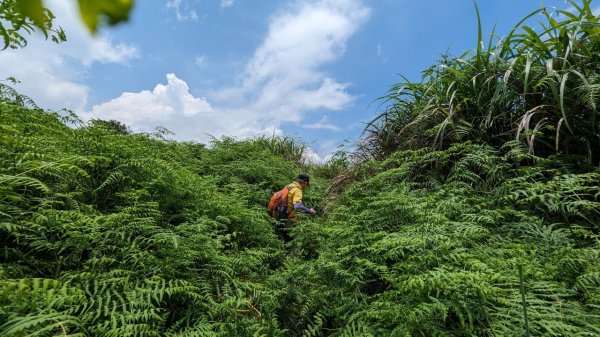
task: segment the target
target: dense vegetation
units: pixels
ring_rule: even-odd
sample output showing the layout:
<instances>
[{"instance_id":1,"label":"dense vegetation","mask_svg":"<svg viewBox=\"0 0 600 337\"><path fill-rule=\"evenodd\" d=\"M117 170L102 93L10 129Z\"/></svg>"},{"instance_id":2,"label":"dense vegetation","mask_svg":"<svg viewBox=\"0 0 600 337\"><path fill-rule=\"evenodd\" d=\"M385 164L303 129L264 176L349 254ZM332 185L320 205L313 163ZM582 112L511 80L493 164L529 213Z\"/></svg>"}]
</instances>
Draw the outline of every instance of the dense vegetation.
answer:
<instances>
[{"instance_id":1,"label":"dense vegetation","mask_svg":"<svg viewBox=\"0 0 600 337\"><path fill-rule=\"evenodd\" d=\"M67 127L59 121L70 118L23 107L15 102L3 101L0 106L2 157L0 220L2 252L0 319L4 324L0 329L1 336L90 335L105 336L146 335L174 335L181 332L219 331L232 335L237 331L263 331L265 335L277 330L272 317L264 317L258 305L264 297L264 279L283 263L284 253L281 242L274 233L262 206L272 190L286 183L296 167L255 142L216 141L210 151L201 145L163 141L160 133L152 135L129 135L116 124L97 121L77 129Z\"/></svg>"},{"instance_id":2,"label":"dense vegetation","mask_svg":"<svg viewBox=\"0 0 600 337\"><path fill-rule=\"evenodd\" d=\"M326 165L311 166L303 162L304 146L291 138L218 139L209 146L164 140L164 129L152 134L131 134L127 127L114 121L79 122L72 114L41 111L34 103L5 86L0 86L0 336L600 336L600 121L597 109L600 92L600 28L586 0L572 12L535 12L546 20L536 30L522 22L501 41L492 37L484 49L481 33L476 51L456 57L447 55L425 72L421 83L399 83L383 99L386 109L369 126L356 153L340 155ZM321 218L306 218L291 231L294 239L285 245L263 208L270 194L305 169L313 175L305 203L320 207Z\"/></svg>"}]
</instances>

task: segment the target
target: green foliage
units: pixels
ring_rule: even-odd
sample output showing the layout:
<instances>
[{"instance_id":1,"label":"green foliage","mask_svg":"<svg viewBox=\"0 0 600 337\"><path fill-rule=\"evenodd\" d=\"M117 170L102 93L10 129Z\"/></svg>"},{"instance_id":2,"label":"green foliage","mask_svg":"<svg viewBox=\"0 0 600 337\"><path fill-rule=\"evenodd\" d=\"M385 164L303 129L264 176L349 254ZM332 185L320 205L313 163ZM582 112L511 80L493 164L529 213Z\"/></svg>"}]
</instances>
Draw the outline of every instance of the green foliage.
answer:
<instances>
[{"instance_id":1,"label":"green foliage","mask_svg":"<svg viewBox=\"0 0 600 337\"><path fill-rule=\"evenodd\" d=\"M9 48L13 49L25 47L27 44L27 40L23 35L23 31L29 34L37 29L42 32L46 38L50 37L54 43L58 43L66 41L66 36L64 31L60 27L56 28L53 26L54 16L52 12L42 6L41 0L22 1L14 0L2 0L0 3L0 34L3 40L3 49Z\"/></svg>"},{"instance_id":2,"label":"green foliage","mask_svg":"<svg viewBox=\"0 0 600 337\"><path fill-rule=\"evenodd\" d=\"M9 48L13 49L25 47L27 43L24 33L30 34L38 29L47 39L50 37L53 42L58 43L66 41L66 35L61 27L54 27L54 21L55 17L52 12L45 7L42 0L0 0L0 33L4 44L3 49ZM85 25L92 33L96 33L102 23L113 25L127 21L134 4L134 0L78 0L79 12L82 20Z\"/></svg>"},{"instance_id":3,"label":"green foliage","mask_svg":"<svg viewBox=\"0 0 600 337\"><path fill-rule=\"evenodd\" d=\"M298 304L319 302L315 322L303 321L309 334L340 336L351 333L392 336L592 336L600 334L598 295L600 259L600 195L598 99L597 90L598 28L588 0L569 2L575 10L550 13L545 8L528 15L506 36L496 41L494 33L485 47L479 21L477 48L458 57L447 55L424 72L422 83L397 83L383 99L388 108L369 123L357 154L364 160L334 180L331 213L322 226L322 243L318 249L319 258L307 262L314 271L308 284L328 284L316 298L297 300ZM536 30L524 23L539 13L544 20Z\"/></svg>"},{"instance_id":4,"label":"green foliage","mask_svg":"<svg viewBox=\"0 0 600 337\"><path fill-rule=\"evenodd\" d=\"M273 276L276 284L293 284L282 290L281 301L290 303L280 316L293 317L292 331L309 336L329 335L420 336L526 336L522 305L524 297L530 336L593 336L600 332L597 284L600 261L599 231L600 171L575 174L567 164L556 159L549 160L533 156L520 143L512 142L497 150L485 144L458 143L443 151L420 150L396 152L385 161L363 164L371 174L345 189L331 213L310 236L322 238L300 248L316 250L318 257L306 259L301 267L296 266ZM517 267L523 267L523 291ZM310 223L298 228L309 230Z\"/></svg>"},{"instance_id":5,"label":"green foliage","mask_svg":"<svg viewBox=\"0 0 600 337\"><path fill-rule=\"evenodd\" d=\"M597 166L597 121L596 36L589 13L590 3L584 0L574 14L560 11L564 24L541 12L550 24L540 36L521 24L504 41L486 51L480 46L474 56L444 59L429 71L423 84L408 84L389 98L390 108L370 125L369 133L357 153L338 152L330 162L316 166L305 162L307 146L291 137L262 137L247 140L215 139L209 146L164 140L164 130L153 134L135 134L116 121L95 121L85 124L70 112L43 112L29 99L0 84L0 325L1 336L597 336L600 332L600 172ZM319 217L304 219L288 230L293 240L283 244L264 209L270 195L293 179L300 172L311 173L311 187L302 201L319 209Z\"/></svg>"},{"instance_id":6,"label":"green foliage","mask_svg":"<svg viewBox=\"0 0 600 337\"><path fill-rule=\"evenodd\" d=\"M301 170L293 164L265 149L260 141L217 141L210 150L201 144L171 142L160 139L160 135L132 134L124 125L112 122L95 121L76 129L68 128L60 120L73 120L74 116L40 111L31 101L8 89L0 104L0 241L3 247L0 259L0 336L50 336L67 334L76 336L283 335L273 309L275 300L265 286L265 279L284 261L285 249L275 234L264 208L270 192L291 180Z\"/></svg>"},{"instance_id":7,"label":"green foliage","mask_svg":"<svg viewBox=\"0 0 600 337\"><path fill-rule=\"evenodd\" d=\"M531 153L544 157L555 154L577 157L579 161L597 166L600 161L600 121L597 107L598 79L596 65L599 57L598 18L592 12L590 0L582 0L581 5L569 0L575 11L559 10L554 13L545 8L530 14L505 36L498 39L492 34L484 50L480 23L477 48L458 57L444 55L439 62L425 71L421 83L402 82L393 86L388 94L382 98L388 106L379 116L368 124L363 151L377 158L383 158L399 149L416 149L426 146L444 149L453 143L470 140L498 147L513 139L524 142ZM525 25L529 18L539 13L544 21L536 27Z\"/></svg>"},{"instance_id":8,"label":"green foliage","mask_svg":"<svg viewBox=\"0 0 600 337\"><path fill-rule=\"evenodd\" d=\"M263 136L253 139L253 143L257 145L262 146L267 149L273 154L278 155L289 161L294 163L299 166L302 166L306 164L306 158L307 146L299 139L289 136L278 136L274 135L270 138Z\"/></svg>"},{"instance_id":9,"label":"green foliage","mask_svg":"<svg viewBox=\"0 0 600 337\"><path fill-rule=\"evenodd\" d=\"M78 0L79 10L82 19L88 29L93 33L97 31L99 24L104 21L110 25L115 25L121 22L128 21L129 13L133 7L134 3L134 0Z\"/></svg>"}]
</instances>

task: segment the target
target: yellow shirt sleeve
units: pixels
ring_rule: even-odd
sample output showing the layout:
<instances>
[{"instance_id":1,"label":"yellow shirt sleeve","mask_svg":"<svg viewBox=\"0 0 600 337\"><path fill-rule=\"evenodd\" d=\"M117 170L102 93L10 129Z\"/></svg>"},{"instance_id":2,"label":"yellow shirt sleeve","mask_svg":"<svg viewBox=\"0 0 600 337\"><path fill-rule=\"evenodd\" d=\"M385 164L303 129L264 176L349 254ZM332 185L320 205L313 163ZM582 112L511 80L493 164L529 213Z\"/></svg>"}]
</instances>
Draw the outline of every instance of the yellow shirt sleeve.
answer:
<instances>
[{"instance_id":1,"label":"yellow shirt sleeve","mask_svg":"<svg viewBox=\"0 0 600 337\"><path fill-rule=\"evenodd\" d=\"M288 208L290 211L294 209L293 207L297 202L301 202L302 200L303 195L302 190L297 184L291 184L292 187L288 194Z\"/></svg>"}]
</instances>

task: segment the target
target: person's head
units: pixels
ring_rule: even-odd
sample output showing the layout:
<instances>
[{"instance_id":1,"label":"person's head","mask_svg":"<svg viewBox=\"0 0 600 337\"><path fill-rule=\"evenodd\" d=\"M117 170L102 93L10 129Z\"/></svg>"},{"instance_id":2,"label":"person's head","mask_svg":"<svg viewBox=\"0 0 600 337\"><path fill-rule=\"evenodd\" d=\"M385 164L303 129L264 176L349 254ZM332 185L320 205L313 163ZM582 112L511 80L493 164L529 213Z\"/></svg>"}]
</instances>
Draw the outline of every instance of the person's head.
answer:
<instances>
[{"instance_id":1,"label":"person's head","mask_svg":"<svg viewBox=\"0 0 600 337\"><path fill-rule=\"evenodd\" d=\"M309 186L310 186L310 179L309 175L305 173L301 173L296 180L301 186L303 189Z\"/></svg>"}]
</instances>

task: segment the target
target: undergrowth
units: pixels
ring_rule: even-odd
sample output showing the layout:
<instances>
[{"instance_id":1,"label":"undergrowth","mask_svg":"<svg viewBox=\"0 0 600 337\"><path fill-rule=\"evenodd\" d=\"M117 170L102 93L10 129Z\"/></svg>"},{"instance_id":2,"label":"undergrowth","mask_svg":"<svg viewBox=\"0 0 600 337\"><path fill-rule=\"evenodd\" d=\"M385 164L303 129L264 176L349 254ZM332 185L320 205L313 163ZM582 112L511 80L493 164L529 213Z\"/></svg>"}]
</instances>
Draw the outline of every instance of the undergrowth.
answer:
<instances>
[{"instance_id":1,"label":"undergrowth","mask_svg":"<svg viewBox=\"0 0 600 337\"><path fill-rule=\"evenodd\" d=\"M165 140L164 130L151 134L132 134L128 127L116 121L80 122L74 114L41 111L34 102L0 83L0 336L528 336L600 336L600 187L597 70L599 29L589 0L571 3L575 10L558 12L566 19L559 21L545 9L531 14L502 40L484 50L480 30L476 51L454 58L447 55L424 73L423 84L399 83L383 99L390 106L369 125L356 153L339 153L325 165L309 165L303 160L307 146L289 137L262 137L246 140L216 139L209 145ZM305 217L289 231L293 241L284 244L264 209L271 194L304 170L312 175L304 203L319 210L319 218ZM522 24L535 14L543 14L542 33Z\"/></svg>"}]
</instances>

